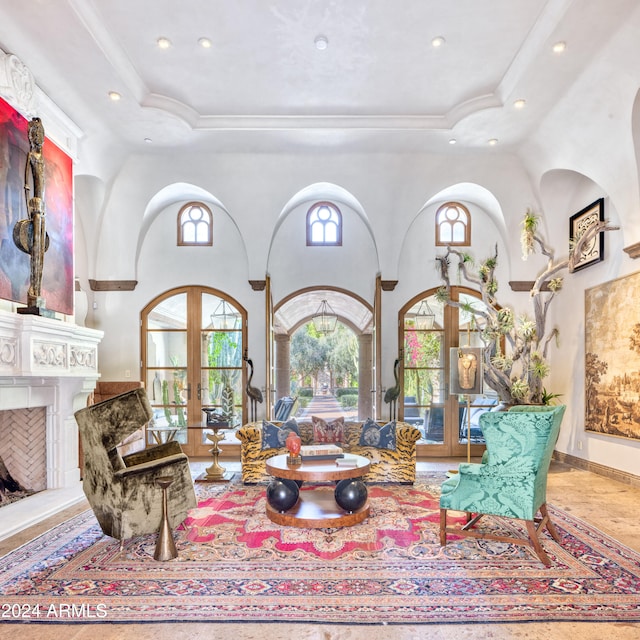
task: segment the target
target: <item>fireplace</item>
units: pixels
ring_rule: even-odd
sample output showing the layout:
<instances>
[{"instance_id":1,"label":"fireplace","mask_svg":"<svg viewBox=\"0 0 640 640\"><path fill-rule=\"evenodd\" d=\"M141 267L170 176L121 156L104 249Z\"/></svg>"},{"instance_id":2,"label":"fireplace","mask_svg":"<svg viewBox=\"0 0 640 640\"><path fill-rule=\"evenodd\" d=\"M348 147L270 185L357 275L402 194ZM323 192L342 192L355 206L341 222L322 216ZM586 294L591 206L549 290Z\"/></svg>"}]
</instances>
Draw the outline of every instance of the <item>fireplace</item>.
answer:
<instances>
[{"instance_id":1,"label":"fireplace","mask_svg":"<svg viewBox=\"0 0 640 640\"><path fill-rule=\"evenodd\" d=\"M11 502L47 488L46 467L46 407L0 411L0 462L5 468L0 467L0 485L1 499L0 506L6 506L6 502Z\"/></svg>"},{"instance_id":2,"label":"fireplace","mask_svg":"<svg viewBox=\"0 0 640 640\"><path fill-rule=\"evenodd\" d=\"M73 415L76 410L84 406L98 379L97 351L103 332L52 319L0 311L0 435L3 443L1 451L11 449L3 458L10 472L27 489L36 489L37 493L0 508L0 540L64 508L82 500L84 496L80 481L78 429ZM26 468L39 457L43 462L38 470ZM31 487L23 483L24 477L37 486Z\"/></svg>"}]
</instances>

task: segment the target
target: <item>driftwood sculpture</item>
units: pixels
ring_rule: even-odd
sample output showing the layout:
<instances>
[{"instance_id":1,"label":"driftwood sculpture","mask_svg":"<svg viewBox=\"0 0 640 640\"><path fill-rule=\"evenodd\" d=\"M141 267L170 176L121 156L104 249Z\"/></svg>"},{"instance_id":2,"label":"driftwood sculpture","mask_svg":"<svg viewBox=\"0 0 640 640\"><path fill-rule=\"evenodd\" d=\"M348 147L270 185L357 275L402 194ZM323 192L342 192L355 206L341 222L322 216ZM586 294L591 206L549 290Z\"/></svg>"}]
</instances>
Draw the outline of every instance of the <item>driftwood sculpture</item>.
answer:
<instances>
[{"instance_id":1,"label":"driftwood sculpture","mask_svg":"<svg viewBox=\"0 0 640 640\"><path fill-rule=\"evenodd\" d=\"M449 246L446 254L436 257L444 284L437 296L447 304L460 308L471 315L484 345L484 380L486 385L496 391L501 401L507 404L544 404L547 394L543 386L543 379L548 373L547 353L550 342L559 335L556 327L547 332L547 316L550 303L562 288L563 280L559 273L565 270L571 271L580 260L586 247L602 232L619 229L605 221L597 221L572 246L568 257L556 261L554 251L543 240L537 231L539 218L528 210L524 217L521 242L524 259L538 248L548 259L546 266L535 279L530 294L534 319L524 316L517 317L511 307L501 305L495 300L498 287L494 274L497 263L497 245L494 255L483 262L474 271L472 256ZM459 277L481 292L483 306L450 300L451 278L450 274L451 262L456 258Z\"/></svg>"}]
</instances>

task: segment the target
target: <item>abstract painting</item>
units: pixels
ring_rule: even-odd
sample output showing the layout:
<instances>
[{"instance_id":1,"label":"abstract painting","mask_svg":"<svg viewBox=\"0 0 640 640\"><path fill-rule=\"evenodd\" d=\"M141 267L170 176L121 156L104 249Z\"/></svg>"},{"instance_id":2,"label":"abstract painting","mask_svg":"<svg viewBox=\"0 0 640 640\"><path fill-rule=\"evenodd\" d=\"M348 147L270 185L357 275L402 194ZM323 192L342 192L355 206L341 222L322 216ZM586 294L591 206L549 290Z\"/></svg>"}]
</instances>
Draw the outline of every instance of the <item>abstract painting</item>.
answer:
<instances>
[{"instance_id":1,"label":"abstract painting","mask_svg":"<svg viewBox=\"0 0 640 640\"><path fill-rule=\"evenodd\" d=\"M13 241L13 229L16 222L28 217L25 194L25 165L30 146L27 133L28 121L8 103L0 98L0 298L26 304L30 277L30 256L17 248ZM73 182L71 158L46 137L43 147L45 163L45 200L46 230L50 240L49 247L44 256L42 294L47 309L69 315L73 314L74 292L73 263Z\"/></svg>"},{"instance_id":2,"label":"abstract painting","mask_svg":"<svg viewBox=\"0 0 640 640\"><path fill-rule=\"evenodd\" d=\"M640 299L640 272L594 287L585 291L585 427L587 431L640 440L640 319L636 306L628 301Z\"/></svg>"}]
</instances>

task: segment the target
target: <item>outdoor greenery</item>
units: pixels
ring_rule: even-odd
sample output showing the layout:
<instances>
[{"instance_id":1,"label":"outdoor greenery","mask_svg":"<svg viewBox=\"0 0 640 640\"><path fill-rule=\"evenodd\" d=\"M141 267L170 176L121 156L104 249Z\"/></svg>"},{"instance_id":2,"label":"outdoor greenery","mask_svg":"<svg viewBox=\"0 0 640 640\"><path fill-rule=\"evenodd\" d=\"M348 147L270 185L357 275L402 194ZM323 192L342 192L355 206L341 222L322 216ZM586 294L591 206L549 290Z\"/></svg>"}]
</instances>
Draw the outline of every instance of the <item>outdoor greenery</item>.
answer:
<instances>
[{"instance_id":1,"label":"outdoor greenery","mask_svg":"<svg viewBox=\"0 0 640 640\"><path fill-rule=\"evenodd\" d=\"M493 255L476 266L471 255L449 247L445 255L437 257L444 285L438 294L440 300L465 311L471 315L484 345L484 380L486 385L496 391L501 401L510 404L541 404L545 399L557 397L543 388L543 379L549 374L548 348L551 341L558 338L558 328L547 330L547 316L550 303L562 288L563 280L558 274L565 269L572 270L584 251L600 232L618 229L601 220L587 229L571 248L567 258L555 260L555 253L543 240L538 231L539 217L528 209L522 222L521 245L524 260L538 248L547 259L547 266L536 276L530 295L533 311L533 318L523 315L517 318L513 308L499 304L496 298L498 284L495 274L498 261L497 245ZM458 278L465 281L481 292L482 304L452 301L449 294L451 286L451 261L457 259Z\"/></svg>"},{"instance_id":2,"label":"outdoor greenery","mask_svg":"<svg viewBox=\"0 0 640 640\"><path fill-rule=\"evenodd\" d=\"M236 397L242 373L241 365L242 357L241 331L212 331L209 335L209 339L207 343L207 363L210 368L208 372L209 401L220 406L223 414L227 417L232 425L240 422L240 412L236 410L240 399Z\"/></svg>"},{"instance_id":3,"label":"outdoor greenery","mask_svg":"<svg viewBox=\"0 0 640 640\"><path fill-rule=\"evenodd\" d=\"M319 386L319 379L323 374L329 376L329 388L340 387L351 387L357 385L358 357L358 345L356 336L345 325L338 323L335 331L328 335L318 334L313 324L309 322L298 329L292 336L290 352L291 356L291 384L294 395L302 395L303 388L311 386L313 390L317 390Z\"/></svg>"},{"instance_id":4,"label":"outdoor greenery","mask_svg":"<svg viewBox=\"0 0 640 640\"><path fill-rule=\"evenodd\" d=\"M358 394L352 394L350 395L343 395L339 398L340 404L343 409L353 409L357 407L358 403Z\"/></svg>"},{"instance_id":5,"label":"outdoor greenery","mask_svg":"<svg viewBox=\"0 0 640 640\"><path fill-rule=\"evenodd\" d=\"M440 377L441 361L440 363L442 333L415 329L411 320L406 320L404 336L404 397L413 397L418 405L425 406L430 404L434 396L438 397L440 390Z\"/></svg>"}]
</instances>

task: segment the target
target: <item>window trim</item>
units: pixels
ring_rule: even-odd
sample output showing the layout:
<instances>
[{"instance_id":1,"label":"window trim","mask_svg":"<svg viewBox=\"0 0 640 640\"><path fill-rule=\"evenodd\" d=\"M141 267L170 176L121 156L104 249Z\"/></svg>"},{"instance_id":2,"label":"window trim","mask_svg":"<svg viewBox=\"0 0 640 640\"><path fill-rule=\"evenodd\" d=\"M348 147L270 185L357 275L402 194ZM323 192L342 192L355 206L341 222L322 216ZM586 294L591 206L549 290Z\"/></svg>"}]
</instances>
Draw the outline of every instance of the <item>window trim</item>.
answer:
<instances>
[{"instance_id":1,"label":"window trim","mask_svg":"<svg viewBox=\"0 0 640 640\"><path fill-rule=\"evenodd\" d=\"M314 247L342 246L343 230L343 217L341 211L334 203L327 201L318 201L311 206L307 212L306 219L306 246L316 246ZM310 219L314 211L324 206L328 208L335 213L338 219L336 226L336 241L329 242L325 240L321 242L314 242L312 238L312 224L310 223ZM318 224L323 224L320 220Z\"/></svg>"},{"instance_id":2,"label":"window trim","mask_svg":"<svg viewBox=\"0 0 640 640\"><path fill-rule=\"evenodd\" d=\"M469 209L461 203L456 201L448 201L437 208L435 215L435 246L471 246L471 215ZM465 226L464 239L458 242L453 240L449 241L443 241L442 238L441 229L444 221L439 221L441 213L448 208L455 208L462 211L467 217L467 222ZM453 230L452 232L452 239L453 237Z\"/></svg>"},{"instance_id":3,"label":"window trim","mask_svg":"<svg viewBox=\"0 0 640 640\"><path fill-rule=\"evenodd\" d=\"M187 246L191 247L202 246L213 246L213 215L211 209L204 203L197 201L191 201L181 207L177 215L177 246ZM207 241L186 241L184 238L184 223L182 220L183 215L188 209L197 207L201 209L207 218L206 223L208 228ZM197 234L194 235L197 239Z\"/></svg>"}]
</instances>

